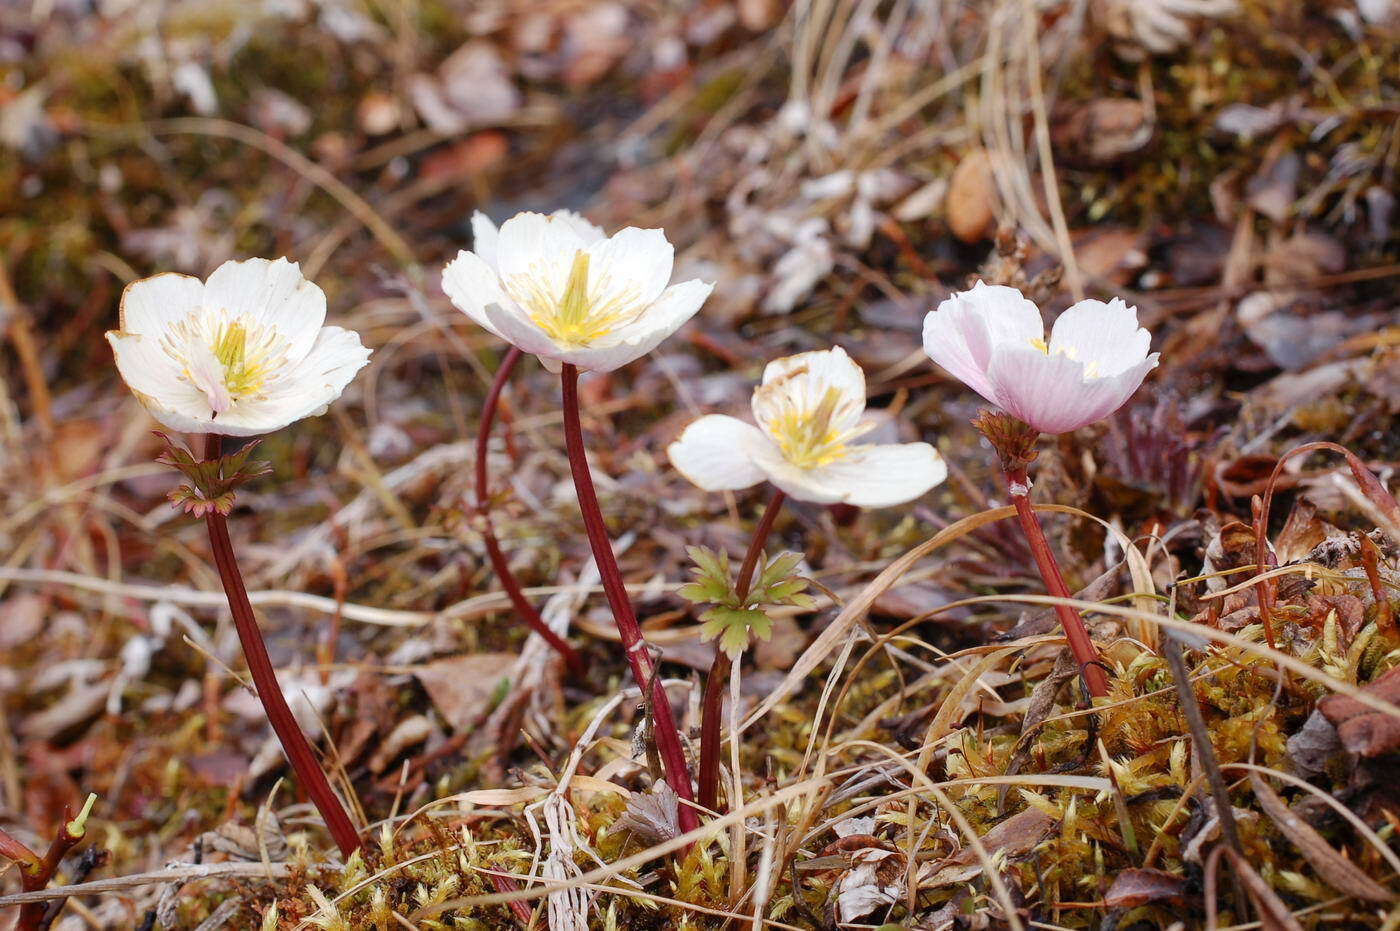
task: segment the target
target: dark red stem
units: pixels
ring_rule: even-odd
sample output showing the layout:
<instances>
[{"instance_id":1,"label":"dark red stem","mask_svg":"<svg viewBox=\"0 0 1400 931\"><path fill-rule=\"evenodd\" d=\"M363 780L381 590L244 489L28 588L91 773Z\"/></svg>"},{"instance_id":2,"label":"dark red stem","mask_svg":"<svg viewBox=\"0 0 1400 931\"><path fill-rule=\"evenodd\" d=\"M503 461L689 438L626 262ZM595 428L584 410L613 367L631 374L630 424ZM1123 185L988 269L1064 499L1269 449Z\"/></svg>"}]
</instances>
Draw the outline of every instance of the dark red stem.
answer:
<instances>
[{"instance_id":1,"label":"dark red stem","mask_svg":"<svg viewBox=\"0 0 1400 931\"><path fill-rule=\"evenodd\" d=\"M520 349L512 346L503 358L484 402L476 441L475 460L475 496L476 510L481 519L483 540L491 566L520 619L563 657L571 673L578 678L584 678L585 670L581 657L569 644L549 627L526 597L499 545L491 518L487 476L488 446L502 391L522 354Z\"/></svg>"},{"instance_id":2,"label":"dark red stem","mask_svg":"<svg viewBox=\"0 0 1400 931\"><path fill-rule=\"evenodd\" d=\"M692 804L694 797L691 787L689 770L669 701L662 686L633 610L611 545L587 462L582 432L578 394L578 370L573 364L563 364L561 375L563 419L567 453L585 528L633 677L643 690L651 689L652 732L668 783L679 799L679 826L682 833L698 828L698 819Z\"/></svg>"},{"instance_id":3,"label":"dark red stem","mask_svg":"<svg viewBox=\"0 0 1400 931\"><path fill-rule=\"evenodd\" d=\"M698 780L698 804L705 809L717 812L719 763L721 744L721 711L725 686L731 666L731 659L723 649L719 647L708 675L702 702L702 715ZM785 494L776 488L754 532L736 581L735 591L741 605L748 593L757 564L785 498Z\"/></svg>"},{"instance_id":4,"label":"dark red stem","mask_svg":"<svg viewBox=\"0 0 1400 931\"><path fill-rule=\"evenodd\" d=\"M1026 469L1020 468L1006 473L1008 489L1022 529L1039 571L1050 595L1059 598L1070 599L1074 597L1066 584L1028 496L1030 484ZM1098 653L1078 612L1066 604L1055 604L1055 609L1074 657L1081 667L1081 674L1090 695L1102 698L1108 694L1107 676L1100 664Z\"/></svg>"},{"instance_id":5,"label":"dark red stem","mask_svg":"<svg viewBox=\"0 0 1400 931\"><path fill-rule=\"evenodd\" d=\"M214 559L224 587L237 632L258 697L289 761L299 780L320 813L343 856L348 859L362 845L358 834L341 802L332 789L313 750L299 727L282 691L251 606L231 542L224 515L212 510L205 517ZM220 456L219 436L210 433L206 440L206 459Z\"/></svg>"}]
</instances>

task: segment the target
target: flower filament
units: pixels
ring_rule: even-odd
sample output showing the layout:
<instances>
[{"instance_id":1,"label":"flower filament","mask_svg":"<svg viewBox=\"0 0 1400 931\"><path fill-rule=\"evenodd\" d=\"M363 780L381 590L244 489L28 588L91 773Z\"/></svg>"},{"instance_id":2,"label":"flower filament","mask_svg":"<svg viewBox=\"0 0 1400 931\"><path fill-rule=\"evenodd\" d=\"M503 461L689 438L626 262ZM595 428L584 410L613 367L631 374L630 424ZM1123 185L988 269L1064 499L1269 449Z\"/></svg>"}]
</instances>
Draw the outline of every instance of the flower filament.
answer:
<instances>
[{"instance_id":1,"label":"flower filament","mask_svg":"<svg viewBox=\"0 0 1400 931\"><path fill-rule=\"evenodd\" d=\"M844 396L838 387L827 386L814 406L806 405L804 370L789 378L759 388L760 393L772 395L768 400L777 408L764 418L764 427L786 459L798 468L809 469L821 467L845 458L850 452L848 443L873 428L873 424L851 423L852 406L860 404Z\"/></svg>"},{"instance_id":2,"label":"flower filament","mask_svg":"<svg viewBox=\"0 0 1400 931\"><path fill-rule=\"evenodd\" d=\"M590 255L584 250L576 250L562 292L554 296L541 269L533 266L529 273L517 274L505 283L507 292L524 309L531 320L555 342L566 347L585 347L637 318L645 308L638 305L636 287L613 288L607 275L589 278Z\"/></svg>"},{"instance_id":3,"label":"flower filament","mask_svg":"<svg viewBox=\"0 0 1400 931\"><path fill-rule=\"evenodd\" d=\"M230 319L221 314L195 313L174 325L162 342L164 350L181 365L184 377L204 393L215 416L228 410L234 402L261 393L280 358L284 343L274 327L259 324L244 317Z\"/></svg>"},{"instance_id":4,"label":"flower filament","mask_svg":"<svg viewBox=\"0 0 1400 931\"><path fill-rule=\"evenodd\" d=\"M1079 361L1078 353L1075 347L1067 345L1057 345L1054 350L1054 354L1062 355L1075 362ZM1086 379L1097 378L1101 375L1097 361L1091 361L1082 364L1083 374ZM1047 356L1051 354L1050 347L1043 338L1033 338L1029 340L1031 346Z\"/></svg>"}]
</instances>

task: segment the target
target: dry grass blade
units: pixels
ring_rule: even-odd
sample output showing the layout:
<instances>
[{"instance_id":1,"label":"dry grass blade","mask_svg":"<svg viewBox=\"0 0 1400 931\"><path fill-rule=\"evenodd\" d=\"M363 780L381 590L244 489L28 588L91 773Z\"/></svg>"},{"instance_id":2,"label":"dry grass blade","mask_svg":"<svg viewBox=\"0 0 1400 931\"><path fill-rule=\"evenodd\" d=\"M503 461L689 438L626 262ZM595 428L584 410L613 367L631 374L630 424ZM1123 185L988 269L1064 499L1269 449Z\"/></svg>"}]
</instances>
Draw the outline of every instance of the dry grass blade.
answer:
<instances>
[{"instance_id":1,"label":"dry grass blade","mask_svg":"<svg viewBox=\"0 0 1400 931\"><path fill-rule=\"evenodd\" d=\"M1393 900L1395 896L1334 849L1316 830L1293 812L1283 800L1258 773L1251 772L1249 778L1255 795L1264 811L1272 819L1279 829L1303 854L1327 883L1339 891L1367 901L1384 902Z\"/></svg>"},{"instance_id":2,"label":"dry grass blade","mask_svg":"<svg viewBox=\"0 0 1400 931\"><path fill-rule=\"evenodd\" d=\"M782 681L745 720L742 729L747 730L805 682L810 673L834 650L845 641L851 629L868 611L877 598L892 587L918 561L938 549L990 523L1015 516L1015 507L1007 506L971 515L950 525L928 540L918 545L895 560L846 604L833 621L797 660Z\"/></svg>"}]
</instances>

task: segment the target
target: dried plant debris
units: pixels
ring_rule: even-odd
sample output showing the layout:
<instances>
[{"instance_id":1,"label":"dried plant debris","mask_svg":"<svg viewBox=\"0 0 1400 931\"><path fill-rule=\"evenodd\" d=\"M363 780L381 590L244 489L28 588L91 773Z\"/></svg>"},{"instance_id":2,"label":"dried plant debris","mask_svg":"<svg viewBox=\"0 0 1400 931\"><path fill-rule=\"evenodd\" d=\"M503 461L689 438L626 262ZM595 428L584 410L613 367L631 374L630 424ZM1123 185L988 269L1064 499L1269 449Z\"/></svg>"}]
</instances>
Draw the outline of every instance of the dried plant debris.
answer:
<instances>
[{"instance_id":1,"label":"dried plant debris","mask_svg":"<svg viewBox=\"0 0 1400 931\"><path fill-rule=\"evenodd\" d=\"M97 795L80 845L62 848L33 915L50 927L352 929L1024 928L1392 928L1400 873L1400 555L1390 496L1400 488L1400 213L1395 207L1400 4L1383 0L1120 0L781 4L774 0L215 4L0 3L0 908L29 886L10 855L48 851L89 793ZM646 358L579 383L583 428L608 531L692 767L701 753L701 695L717 642L738 656L721 690L721 810L689 841L592 563L563 446L556 378L526 357L505 385L485 450L493 529L526 598L581 654L585 676L569 676L505 596L472 501L475 429L505 345L452 308L438 270L475 242L471 217L562 210L607 230L664 228L673 280L717 282L697 316ZM128 283L167 271L205 278L226 262L260 255L294 261L374 355L331 410L201 466L198 435L165 440L118 379L104 340ZM1162 363L1111 418L1053 438L1023 438L1044 531L1108 670L1109 696L1087 702L1031 555L1009 520L996 463L970 425L985 405L922 352L924 314L978 280L1022 290L1048 329L1081 297L1132 303ZM878 443L934 443L950 476L912 504L875 511L789 500L751 593L739 599L718 554L742 554L763 505L757 490L704 494L671 469L665 451L701 413L750 418L746 396L769 360L839 345L861 366ZM252 694L200 519L226 516L278 682L365 846L342 857ZM1194 736L1165 651L1168 628L1181 639L1184 688L1200 711ZM251 385L259 363L228 333L226 358ZM1329 451L1283 459L1296 446L1340 443L1367 472Z\"/></svg>"}]
</instances>

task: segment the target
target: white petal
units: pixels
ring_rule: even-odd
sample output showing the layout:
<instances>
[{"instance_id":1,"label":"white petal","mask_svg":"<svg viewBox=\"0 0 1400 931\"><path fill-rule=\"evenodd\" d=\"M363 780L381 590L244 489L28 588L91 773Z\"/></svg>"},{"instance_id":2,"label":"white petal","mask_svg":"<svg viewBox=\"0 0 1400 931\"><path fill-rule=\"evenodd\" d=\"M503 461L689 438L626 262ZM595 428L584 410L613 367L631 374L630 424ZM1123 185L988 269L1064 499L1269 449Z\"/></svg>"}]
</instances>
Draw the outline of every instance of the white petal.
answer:
<instances>
[{"instance_id":1,"label":"white petal","mask_svg":"<svg viewBox=\"0 0 1400 931\"><path fill-rule=\"evenodd\" d=\"M301 275L299 265L282 258L275 261L255 258L247 260L226 262L213 272L206 282L202 303L206 310L221 311L234 318L245 316L274 328L287 343L287 360L293 364L309 352L326 317L326 299L323 291Z\"/></svg>"},{"instance_id":2,"label":"white petal","mask_svg":"<svg viewBox=\"0 0 1400 931\"><path fill-rule=\"evenodd\" d=\"M1137 310L1116 297L1108 303L1090 299L1081 301L1066 309L1053 324L1049 346L1050 353L1060 352L1073 356L1101 376L1111 376L1137 365L1147 356L1151 335L1137 324Z\"/></svg>"},{"instance_id":3,"label":"white petal","mask_svg":"<svg viewBox=\"0 0 1400 931\"><path fill-rule=\"evenodd\" d=\"M1007 412L1045 433L1065 433L1102 419L1122 405L1141 383L1146 374L1157 364L1157 353L1116 376L1085 379L1083 365L1062 354L1045 354L1033 348L1004 347L995 353L990 371L1000 405Z\"/></svg>"},{"instance_id":4,"label":"white petal","mask_svg":"<svg viewBox=\"0 0 1400 931\"><path fill-rule=\"evenodd\" d=\"M598 345L607 346L626 344L646 346L646 353L677 330L694 316L713 290L714 284L694 279L668 287L637 319L614 330L598 341Z\"/></svg>"},{"instance_id":5,"label":"white petal","mask_svg":"<svg viewBox=\"0 0 1400 931\"><path fill-rule=\"evenodd\" d=\"M657 300L670 280L673 268L674 250L662 230L627 227L605 240L596 241L588 247L590 258L589 279L591 293L594 282L606 282L605 294L628 295L632 304L648 305Z\"/></svg>"},{"instance_id":6,"label":"white petal","mask_svg":"<svg viewBox=\"0 0 1400 931\"><path fill-rule=\"evenodd\" d=\"M453 304L474 321L497 336L503 336L491 322L486 312L486 305L493 304L514 308L514 304L502 291L498 277L489 262L476 253L459 250L458 256L444 267L442 275L442 288Z\"/></svg>"},{"instance_id":7,"label":"white petal","mask_svg":"<svg viewBox=\"0 0 1400 931\"><path fill-rule=\"evenodd\" d=\"M606 238L606 234L603 229L592 223L575 211L564 209L560 209L552 212L550 216L555 219L566 223L572 227L586 245L591 245L595 242Z\"/></svg>"},{"instance_id":8,"label":"white petal","mask_svg":"<svg viewBox=\"0 0 1400 931\"><path fill-rule=\"evenodd\" d=\"M994 349L1000 345L1021 345L1029 347L1032 341L1044 338L1044 325L1038 308L1014 288L986 285L979 281L972 290L954 294L926 316L923 333L924 349L931 359L992 403L999 404L987 371Z\"/></svg>"},{"instance_id":9,"label":"white petal","mask_svg":"<svg viewBox=\"0 0 1400 931\"><path fill-rule=\"evenodd\" d=\"M566 362L588 371L606 372L614 370L633 361L650 352L694 315L713 288L711 284L692 279L666 289L661 296L641 317L585 347L560 347L531 323L513 331L521 340L542 339L549 343L546 347L532 349L508 334L504 337L521 348L557 362Z\"/></svg>"},{"instance_id":10,"label":"white petal","mask_svg":"<svg viewBox=\"0 0 1400 931\"><path fill-rule=\"evenodd\" d=\"M556 298L563 294L575 254L588 246L570 223L535 213L528 212L515 215L501 225L497 243L496 267L503 282L509 282L517 276L524 276L540 284L548 295Z\"/></svg>"},{"instance_id":11,"label":"white petal","mask_svg":"<svg viewBox=\"0 0 1400 931\"><path fill-rule=\"evenodd\" d=\"M484 309L486 321L483 325L513 345L524 351L541 357L558 358L561 351L553 339L530 320L512 302L487 304Z\"/></svg>"},{"instance_id":12,"label":"white petal","mask_svg":"<svg viewBox=\"0 0 1400 931\"><path fill-rule=\"evenodd\" d=\"M179 367L159 345L155 336L110 331L105 335L112 348L119 373L141 403L164 425L174 430L189 431L201 429L200 424L207 423L212 412L205 394L183 377Z\"/></svg>"},{"instance_id":13,"label":"white petal","mask_svg":"<svg viewBox=\"0 0 1400 931\"><path fill-rule=\"evenodd\" d=\"M706 491L736 490L749 487L763 480L766 475L753 461L747 451L764 441L761 432L754 426L732 417L721 415L707 415L689 425L676 440L666 448L672 465L691 482Z\"/></svg>"},{"instance_id":14,"label":"white petal","mask_svg":"<svg viewBox=\"0 0 1400 931\"><path fill-rule=\"evenodd\" d=\"M764 435L762 444L751 449L750 453L755 464L761 469L772 484L794 499L821 504L840 503L843 499L844 489L836 487L825 480L818 469L806 469L793 465L782 453L773 441Z\"/></svg>"},{"instance_id":15,"label":"white petal","mask_svg":"<svg viewBox=\"0 0 1400 931\"><path fill-rule=\"evenodd\" d=\"M810 412L816 409L830 388L835 388L840 396L840 404L831 426L840 432L855 428L865 409L866 389L863 371L840 346L827 350L805 352L771 361L765 368L760 389L754 393L752 404L755 417L761 425L771 423L771 418L782 412L789 400L795 398L800 409ZM782 391L763 389L781 385Z\"/></svg>"},{"instance_id":16,"label":"white petal","mask_svg":"<svg viewBox=\"0 0 1400 931\"><path fill-rule=\"evenodd\" d=\"M472 250L495 274L497 268L498 244L499 231L495 224L482 212L476 210L473 214L471 221L473 235Z\"/></svg>"},{"instance_id":17,"label":"white petal","mask_svg":"<svg viewBox=\"0 0 1400 931\"><path fill-rule=\"evenodd\" d=\"M190 315L200 308L205 285L198 278L173 273L166 273L132 282L122 292L119 314L119 326L122 331L134 334L148 334L158 339L170 325Z\"/></svg>"},{"instance_id":18,"label":"white petal","mask_svg":"<svg viewBox=\"0 0 1400 931\"><path fill-rule=\"evenodd\" d=\"M331 326L320 330L310 351L294 368L281 375L260 397L239 400L215 419L221 432L237 435L248 435L271 432L303 418L323 413L329 403L339 397L352 378L368 361L370 351L362 345L357 332Z\"/></svg>"},{"instance_id":19,"label":"white petal","mask_svg":"<svg viewBox=\"0 0 1400 931\"><path fill-rule=\"evenodd\" d=\"M850 457L812 471L813 479L840 495L839 501L855 506L870 508L893 506L915 500L946 479L947 466L935 448L926 442L890 445L854 446Z\"/></svg>"}]
</instances>

